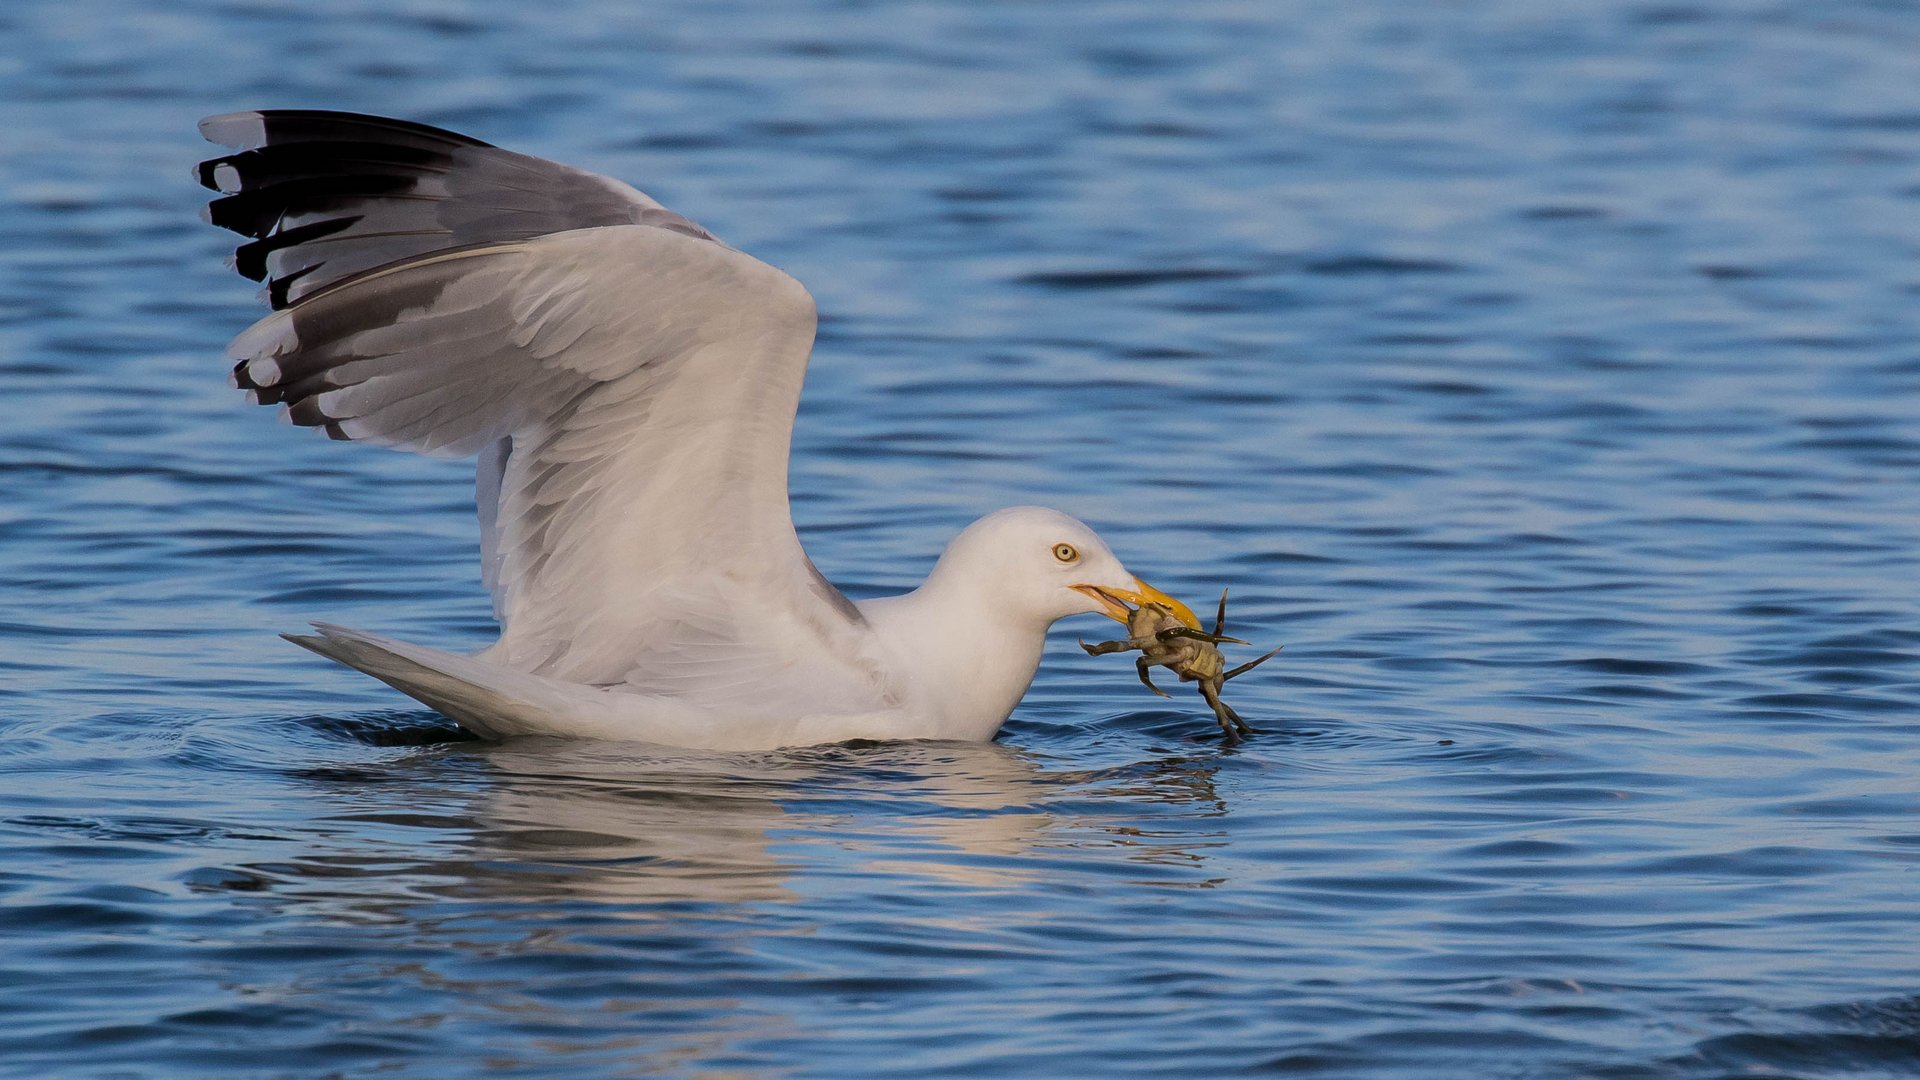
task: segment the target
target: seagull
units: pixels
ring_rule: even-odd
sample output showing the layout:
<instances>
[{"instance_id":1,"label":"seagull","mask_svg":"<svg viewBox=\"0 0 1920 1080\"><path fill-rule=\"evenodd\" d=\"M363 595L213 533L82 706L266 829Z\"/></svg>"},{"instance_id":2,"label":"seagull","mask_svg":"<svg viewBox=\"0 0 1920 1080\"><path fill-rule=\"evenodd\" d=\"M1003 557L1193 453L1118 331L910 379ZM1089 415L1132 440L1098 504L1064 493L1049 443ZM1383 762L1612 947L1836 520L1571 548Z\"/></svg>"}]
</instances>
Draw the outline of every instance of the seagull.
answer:
<instances>
[{"instance_id":1,"label":"seagull","mask_svg":"<svg viewBox=\"0 0 1920 1080\"><path fill-rule=\"evenodd\" d=\"M988 514L955 536L920 587L905 594L852 602L822 576L802 548L791 518L787 482L792 425L816 328L815 302L802 285L622 182L411 121L332 111L260 110L209 117L200 132L233 152L199 164L198 181L215 192L206 219L249 238L234 251L234 268L264 285L272 311L230 342L234 386L331 437L442 457L476 457L482 572L501 631L496 643L467 655L324 623L288 640L391 685L486 739L541 735L620 739L697 749L752 750L857 740L991 740L1032 683L1049 625L1065 616L1102 613L1125 623L1130 604L1163 603L1197 631L1192 610L1132 575L1090 527L1050 508L1018 507Z\"/></svg>"}]
</instances>

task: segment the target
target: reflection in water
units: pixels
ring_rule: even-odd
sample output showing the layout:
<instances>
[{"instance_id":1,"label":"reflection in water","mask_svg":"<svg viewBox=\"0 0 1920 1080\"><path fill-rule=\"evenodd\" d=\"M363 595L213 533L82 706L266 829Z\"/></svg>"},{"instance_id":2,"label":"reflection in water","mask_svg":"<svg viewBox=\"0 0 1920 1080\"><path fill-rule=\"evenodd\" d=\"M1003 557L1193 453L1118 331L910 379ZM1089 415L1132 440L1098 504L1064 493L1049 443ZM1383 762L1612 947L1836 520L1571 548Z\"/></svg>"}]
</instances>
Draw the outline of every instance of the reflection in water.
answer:
<instances>
[{"instance_id":1,"label":"reflection in water","mask_svg":"<svg viewBox=\"0 0 1920 1080\"><path fill-rule=\"evenodd\" d=\"M1224 804L1212 781L1219 758L1153 757L1122 767L1049 769L1036 756L996 744L923 743L835 746L741 756L566 739L408 749L384 771L346 767L302 771L303 782L336 810L320 816L315 835L340 822L351 847L228 872L219 884L275 909L274 923L319 943L352 937L354 961L291 974L271 994L316 1009L336 1006L354 985L377 985L414 1012L391 1018L442 1032L536 1030L549 1050L647 1072L726 1057L805 1035L801 999L971 987L988 959L1053 963L1059 952L1060 896L1112 883L1210 884L1202 872ZM415 811L399 815L394 785L415 785ZM367 841L383 828L404 830L387 846ZM1007 933L1004 918L1029 923L1026 934Z\"/></svg>"},{"instance_id":2,"label":"reflection in water","mask_svg":"<svg viewBox=\"0 0 1920 1080\"><path fill-rule=\"evenodd\" d=\"M476 751L487 763L486 783L474 796L473 860L481 873L459 890L500 900L590 900L637 908L685 902L748 902L786 899L786 869L770 850L769 832L786 816L777 798L799 770L727 768L725 762L695 754L663 753L658 757L604 744L529 740Z\"/></svg>"},{"instance_id":3,"label":"reflection in water","mask_svg":"<svg viewBox=\"0 0 1920 1080\"><path fill-rule=\"evenodd\" d=\"M1221 806L1206 762L1194 759L1154 760L1120 770L1048 772L1028 754L997 744L926 743L829 747L751 755L715 754L612 743L531 739L472 750L488 765L487 782L476 796L469 862L483 869L472 884L485 896L597 901L633 908L691 902L779 901L792 898L785 881L797 864L841 878L895 874L904 868L949 885L981 890L1013 888L1047 873L1037 851L1112 845L1130 857L1198 864L1202 853L1177 851L1167 839L1078 802L1070 814L1048 804L1071 796Z\"/></svg>"}]
</instances>

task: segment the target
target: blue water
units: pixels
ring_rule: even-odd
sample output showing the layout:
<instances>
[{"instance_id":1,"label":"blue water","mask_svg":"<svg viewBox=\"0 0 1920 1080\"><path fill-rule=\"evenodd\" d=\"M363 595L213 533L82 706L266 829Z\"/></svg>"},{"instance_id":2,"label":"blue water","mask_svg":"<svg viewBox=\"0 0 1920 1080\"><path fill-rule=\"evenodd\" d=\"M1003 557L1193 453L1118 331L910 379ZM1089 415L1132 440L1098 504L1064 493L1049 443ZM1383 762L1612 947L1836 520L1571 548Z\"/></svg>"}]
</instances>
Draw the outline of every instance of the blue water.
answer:
<instances>
[{"instance_id":1,"label":"blue water","mask_svg":"<svg viewBox=\"0 0 1920 1080\"><path fill-rule=\"evenodd\" d=\"M1867 1077L1920 1076L1920 4L1614 0L1607 2L654 4L17 0L0 11L0 1071L10 1077L900 1076ZM1226 750L1196 697L1151 698L1121 658L1088 659L1071 642L1112 624L1069 621L999 743L832 747L738 758L594 743L462 743L446 721L274 637L315 617L464 649L489 641L467 467L335 443L283 427L228 388L221 346L261 310L222 262L234 239L198 222L199 116L269 104L392 112L619 175L810 285L824 314L792 466L797 520L816 562L858 597L909 587L961 525L995 506L1042 501L1087 518L1144 577L1202 605L1229 584L1247 637L1288 649L1229 695L1264 734Z\"/></svg>"}]
</instances>

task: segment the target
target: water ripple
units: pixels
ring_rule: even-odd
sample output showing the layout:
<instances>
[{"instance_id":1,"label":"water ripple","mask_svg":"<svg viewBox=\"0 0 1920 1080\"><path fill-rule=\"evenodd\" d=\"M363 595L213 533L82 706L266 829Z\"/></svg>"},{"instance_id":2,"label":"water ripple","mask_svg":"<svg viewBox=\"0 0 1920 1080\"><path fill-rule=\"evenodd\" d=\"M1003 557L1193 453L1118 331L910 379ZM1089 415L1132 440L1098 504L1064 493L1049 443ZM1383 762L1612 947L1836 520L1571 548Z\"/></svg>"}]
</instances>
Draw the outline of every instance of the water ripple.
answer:
<instances>
[{"instance_id":1,"label":"water ripple","mask_svg":"<svg viewBox=\"0 0 1920 1080\"><path fill-rule=\"evenodd\" d=\"M1903 4L1381 4L1259 9L1204 0L1167 19L1132 4L809 6L802 17L746 6L106 4L91 23L30 3L0 13L9 140L0 173L0 751L0 996L9 1076L1239 1075L1690 1078L1911 1075L1920 1059L1913 925L1920 916L1920 628L1914 170L1920 162L1920 26ZM862 744L740 756L534 740L492 747L275 637L319 617L466 649L490 638L465 466L303 439L232 401L220 347L256 314L186 176L201 114L285 102L404 114L621 175L810 284L824 317L792 459L797 520L821 569L861 597L912 586L956 527L996 505L1048 501L1095 522L1129 563L1183 597L1232 586L1238 628L1286 651L1229 693L1262 734L1230 749L1188 687L1166 702L1056 634L1033 690L996 745Z\"/></svg>"}]
</instances>

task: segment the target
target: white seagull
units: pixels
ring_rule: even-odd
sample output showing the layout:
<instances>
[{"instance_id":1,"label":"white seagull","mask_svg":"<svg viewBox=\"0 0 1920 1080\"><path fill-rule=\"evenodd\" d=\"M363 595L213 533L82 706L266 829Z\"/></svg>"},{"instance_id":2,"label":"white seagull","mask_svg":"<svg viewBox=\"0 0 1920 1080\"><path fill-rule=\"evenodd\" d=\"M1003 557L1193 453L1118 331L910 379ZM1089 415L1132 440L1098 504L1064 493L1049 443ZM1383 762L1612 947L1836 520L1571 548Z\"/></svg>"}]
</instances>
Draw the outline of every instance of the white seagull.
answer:
<instances>
[{"instance_id":1,"label":"white seagull","mask_svg":"<svg viewBox=\"0 0 1920 1080\"><path fill-rule=\"evenodd\" d=\"M483 570L502 632L494 645L468 656L326 624L290 640L396 687L484 738L539 734L626 739L693 748L760 749L861 739L990 740L1025 693L1038 666L1047 627L1062 616L1100 612L1124 621L1128 603L1165 603L1197 630L1192 611L1131 575L1087 525L1053 510L1023 506L987 515L958 534L918 590L854 603L821 576L800 546L790 515L787 480L791 428L816 327L815 303L797 280L731 247L627 184L416 123L333 111L251 111L211 117L199 125L204 136L237 152L200 164L199 181L218 192L208 220L252 238L235 250L236 269L265 285L273 310L229 345L237 387L330 436L438 456L479 456L477 487Z\"/></svg>"}]
</instances>

